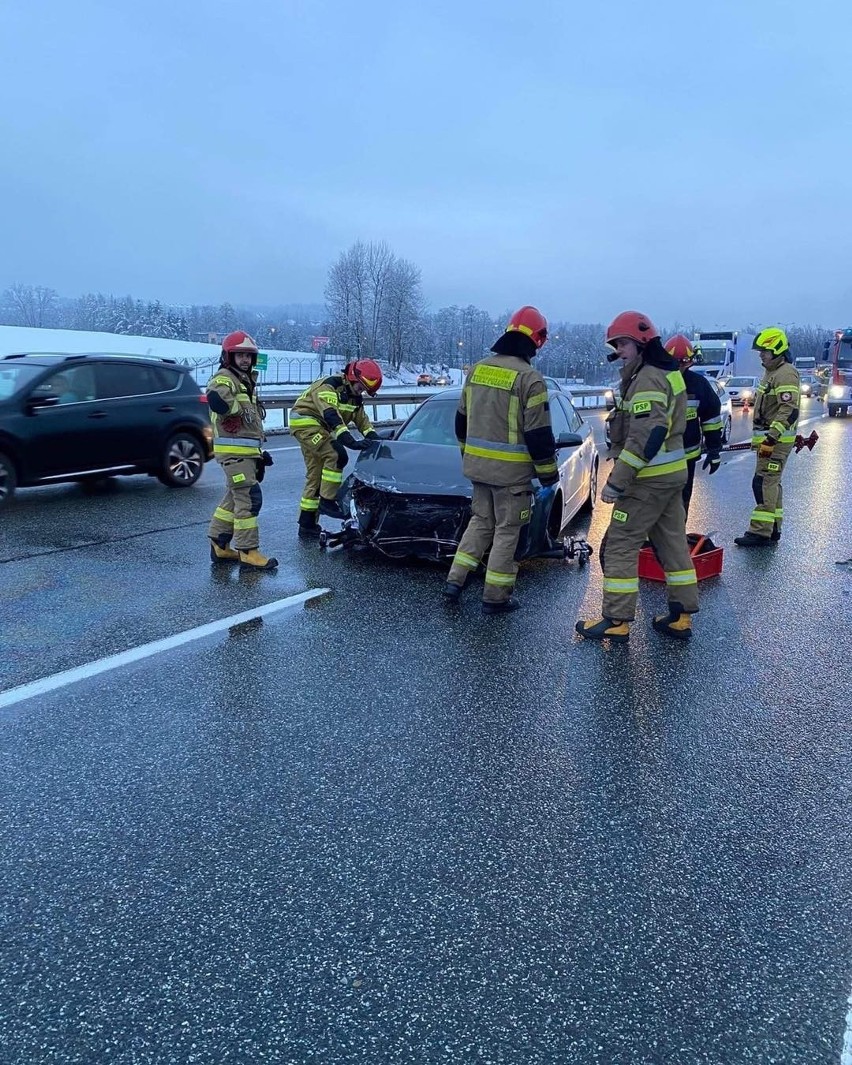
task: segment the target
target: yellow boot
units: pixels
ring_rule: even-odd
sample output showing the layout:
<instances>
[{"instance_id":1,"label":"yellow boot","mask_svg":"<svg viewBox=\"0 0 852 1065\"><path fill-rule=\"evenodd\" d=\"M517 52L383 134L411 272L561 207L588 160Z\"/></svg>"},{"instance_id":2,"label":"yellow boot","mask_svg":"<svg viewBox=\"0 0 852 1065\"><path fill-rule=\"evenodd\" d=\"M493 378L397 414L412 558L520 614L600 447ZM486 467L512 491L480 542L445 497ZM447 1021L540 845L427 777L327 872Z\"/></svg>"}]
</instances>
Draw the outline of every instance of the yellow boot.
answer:
<instances>
[{"instance_id":1,"label":"yellow boot","mask_svg":"<svg viewBox=\"0 0 852 1065\"><path fill-rule=\"evenodd\" d=\"M692 620L691 615L673 610L667 614L653 617L653 628L660 633L681 640L689 640L692 636Z\"/></svg>"},{"instance_id":2,"label":"yellow boot","mask_svg":"<svg viewBox=\"0 0 852 1065\"><path fill-rule=\"evenodd\" d=\"M236 561L240 561L240 556L238 552L231 548L228 540L220 541L211 538L211 545L210 556L213 563Z\"/></svg>"},{"instance_id":3,"label":"yellow boot","mask_svg":"<svg viewBox=\"0 0 852 1065\"><path fill-rule=\"evenodd\" d=\"M625 642L629 641L630 623L626 621L602 617L594 620L579 620L575 626L575 631L586 639L601 640L608 639L614 642Z\"/></svg>"},{"instance_id":4,"label":"yellow boot","mask_svg":"<svg viewBox=\"0 0 852 1065\"><path fill-rule=\"evenodd\" d=\"M262 570L274 570L278 565L278 561L274 558L269 558L264 555L256 548L246 551L239 551L239 560L242 567L251 568Z\"/></svg>"}]
</instances>

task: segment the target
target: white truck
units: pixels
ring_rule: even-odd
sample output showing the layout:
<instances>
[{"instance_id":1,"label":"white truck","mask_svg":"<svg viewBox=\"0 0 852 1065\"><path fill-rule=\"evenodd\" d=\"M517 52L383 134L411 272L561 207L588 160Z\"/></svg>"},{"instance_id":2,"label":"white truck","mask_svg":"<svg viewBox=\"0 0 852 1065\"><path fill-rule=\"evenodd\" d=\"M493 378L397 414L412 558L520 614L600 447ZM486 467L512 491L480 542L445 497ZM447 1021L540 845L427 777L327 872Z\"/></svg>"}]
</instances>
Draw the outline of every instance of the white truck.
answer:
<instances>
[{"instance_id":1,"label":"white truck","mask_svg":"<svg viewBox=\"0 0 852 1065\"><path fill-rule=\"evenodd\" d=\"M696 371L715 378L721 382L732 376L762 376L763 368L757 352L752 349L754 334L728 330L696 331L694 335L694 345L696 352L696 361L693 367Z\"/></svg>"}]
</instances>

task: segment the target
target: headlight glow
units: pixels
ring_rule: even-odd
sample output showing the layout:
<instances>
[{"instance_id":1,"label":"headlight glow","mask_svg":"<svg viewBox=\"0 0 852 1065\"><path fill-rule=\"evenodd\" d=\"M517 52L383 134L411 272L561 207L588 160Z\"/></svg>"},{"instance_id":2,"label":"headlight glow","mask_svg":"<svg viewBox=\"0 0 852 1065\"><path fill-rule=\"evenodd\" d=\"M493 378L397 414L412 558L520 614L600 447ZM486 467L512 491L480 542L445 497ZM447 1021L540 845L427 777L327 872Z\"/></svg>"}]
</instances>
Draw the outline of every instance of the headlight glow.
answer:
<instances>
[{"instance_id":1,"label":"headlight glow","mask_svg":"<svg viewBox=\"0 0 852 1065\"><path fill-rule=\"evenodd\" d=\"M843 386L835 385L830 388L830 395L835 398L843 398L845 390Z\"/></svg>"}]
</instances>

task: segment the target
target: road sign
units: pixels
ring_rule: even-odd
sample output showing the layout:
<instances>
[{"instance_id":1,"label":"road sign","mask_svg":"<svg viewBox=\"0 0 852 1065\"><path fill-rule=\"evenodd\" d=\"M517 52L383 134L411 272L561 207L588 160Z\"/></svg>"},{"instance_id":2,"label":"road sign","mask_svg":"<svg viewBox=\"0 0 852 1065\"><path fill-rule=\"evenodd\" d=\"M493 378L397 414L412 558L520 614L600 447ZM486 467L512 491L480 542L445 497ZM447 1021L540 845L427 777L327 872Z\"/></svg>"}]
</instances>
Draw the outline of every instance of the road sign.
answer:
<instances>
[{"instance_id":1,"label":"road sign","mask_svg":"<svg viewBox=\"0 0 852 1065\"><path fill-rule=\"evenodd\" d=\"M263 352L259 352L257 357L256 368L259 371L265 371L268 367L268 353Z\"/></svg>"}]
</instances>

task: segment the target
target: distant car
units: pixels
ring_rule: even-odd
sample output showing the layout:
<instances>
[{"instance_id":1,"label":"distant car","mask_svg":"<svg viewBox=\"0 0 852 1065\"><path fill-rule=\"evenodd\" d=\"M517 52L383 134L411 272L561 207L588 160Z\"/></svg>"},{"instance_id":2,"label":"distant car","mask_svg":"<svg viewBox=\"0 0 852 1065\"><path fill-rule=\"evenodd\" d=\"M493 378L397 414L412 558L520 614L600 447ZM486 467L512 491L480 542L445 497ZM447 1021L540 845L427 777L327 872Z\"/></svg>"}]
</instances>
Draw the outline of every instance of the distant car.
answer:
<instances>
[{"instance_id":1,"label":"distant car","mask_svg":"<svg viewBox=\"0 0 852 1065\"><path fill-rule=\"evenodd\" d=\"M472 488L462 471L462 461L453 426L461 392L460 387L426 399L401 427L379 445L362 451L341 492L341 502L351 515L351 542L391 557L415 557L437 561L452 558L470 517ZM559 549L554 545L569 522L582 508L591 509L596 501L599 458L591 430L565 395L550 391L549 398L552 425L558 448L559 482L545 512L534 513L518 557L535 557Z\"/></svg>"},{"instance_id":2,"label":"distant car","mask_svg":"<svg viewBox=\"0 0 852 1065\"><path fill-rule=\"evenodd\" d=\"M448 387L451 383L450 376L443 374L434 379L434 385L441 387Z\"/></svg>"},{"instance_id":3,"label":"distant car","mask_svg":"<svg viewBox=\"0 0 852 1065\"><path fill-rule=\"evenodd\" d=\"M605 407L607 411L614 409L616 402L616 386L605 389L604 395Z\"/></svg>"},{"instance_id":4,"label":"distant car","mask_svg":"<svg viewBox=\"0 0 852 1065\"><path fill-rule=\"evenodd\" d=\"M731 402L732 406L753 405L760 379L753 376L734 376L726 379L723 385L724 390Z\"/></svg>"},{"instance_id":5,"label":"distant car","mask_svg":"<svg viewBox=\"0 0 852 1065\"><path fill-rule=\"evenodd\" d=\"M432 386L434 382L431 374L427 373L422 373L418 375L416 382L417 386Z\"/></svg>"},{"instance_id":6,"label":"distant car","mask_svg":"<svg viewBox=\"0 0 852 1065\"><path fill-rule=\"evenodd\" d=\"M9 500L17 488L71 481L85 482L119 474L148 473L170 487L189 487L197 481L212 453L213 435L206 398L186 367L167 359L105 354L23 354L0 357L0 506Z\"/></svg>"},{"instance_id":7,"label":"distant car","mask_svg":"<svg viewBox=\"0 0 852 1065\"><path fill-rule=\"evenodd\" d=\"M813 397L820 400L823 398L825 389L823 382L817 376L810 374L801 375L800 382L800 394L802 398L809 398Z\"/></svg>"}]
</instances>

